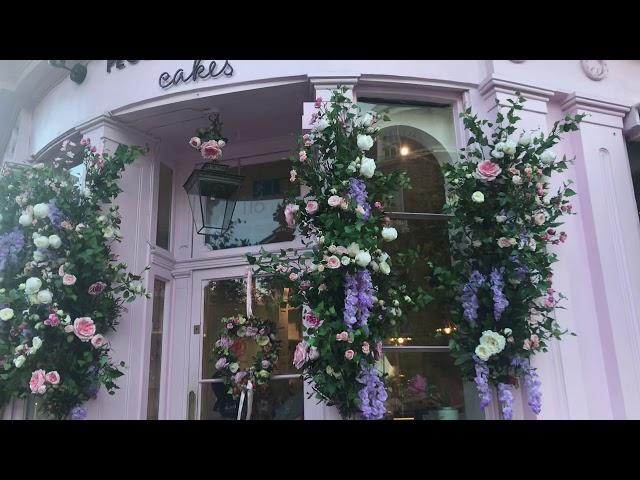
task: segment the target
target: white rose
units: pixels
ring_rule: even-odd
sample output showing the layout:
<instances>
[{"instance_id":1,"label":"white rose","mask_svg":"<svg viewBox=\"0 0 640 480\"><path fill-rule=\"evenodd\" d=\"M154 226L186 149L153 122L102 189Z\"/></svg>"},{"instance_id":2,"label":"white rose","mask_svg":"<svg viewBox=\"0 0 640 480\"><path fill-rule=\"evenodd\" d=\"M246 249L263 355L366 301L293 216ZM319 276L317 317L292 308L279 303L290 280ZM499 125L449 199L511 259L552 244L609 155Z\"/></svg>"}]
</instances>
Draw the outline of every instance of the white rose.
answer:
<instances>
[{"instance_id":1,"label":"white rose","mask_svg":"<svg viewBox=\"0 0 640 480\"><path fill-rule=\"evenodd\" d=\"M34 353L37 352L42 345L43 341L38 336L34 336L32 340L32 348L30 349L30 353Z\"/></svg>"},{"instance_id":2,"label":"white rose","mask_svg":"<svg viewBox=\"0 0 640 480\"><path fill-rule=\"evenodd\" d=\"M520 138L518 142L520 145L524 146L528 146L531 142L531 136L528 134L524 133Z\"/></svg>"},{"instance_id":3,"label":"white rose","mask_svg":"<svg viewBox=\"0 0 640 480\"><path fill-rule=\"evenodd\" d=\"M371 261L371 256L369 252L365 251L361 251L356 255L355 259L356 263L361 267L366 267Z\"/></svg>"},{"instance_id":4,"label":"white rose","mask_svg":"<svg viewBox=\"0 0 640 480\"><path fill-rule=\"evenodd\" d=\"M49 215L49 208L47 204L42 204L42 203L34 206L33 211L34 216L37 218L43 218Z\"/></svg>"},{"instance_id":5,"label":"white rose","mask_svg":"<svg viewBox=\"0 0 640 480\"><path fill-rule=\"evenodd\" d=\"M512 333L512 329L508 328L505 328L503 331L503 332L506 336L510 336Z\"/></svg>"},{"instance_id":6,"label":"white rose","mask_svg":"<svg viewBox=\"0 0 640 480\"><path fill-rule=\"evenodd\" d=\"M320 118L317 122L314 127L315 130L320 132L327 128L329 126L329 122L324 118Z\"/></svg>"},{"instance_id":7,"label":"white rose","mask_svg":"<svg viewBox=\"0 0 640 480\"><path fill-rule=\"evenodd\" d=\"M45 249L49 247L49 241L48 237L44 236L38 236L33 241L36 247L41 249Z\"/></svg>"},{"instance_id":8,"label":"white rose","mask_svg":"<svg viewBox=\"0 0 640 480\"><path fill-rule=\"evenodd\" d=\"M18 289L21 290L21 291L26 289L26 285L25 283L21 283L20 285L19 283Z\"/></svg>"},{"instance_id":9,"label":"white rose","mask_svg":"<svg viewBox=\"0 0 640 480\"><path fill-rule=\"evenodd\" d=\"M503 145L502 151L507 154L510 155L514 154L516 150L517 144L515 141L509 140L505 142L504 143L504 147Z\"/></svg>"},{"instance_id":10,"label":"white rose","mask_svg":"<svg viewBox=\"0 0 640 480\"><path fill-rule=\"evenodd\" d=\"M480 247L482 244L482 242L478 240L474 240L472 243L473 246L476 247Z\"/></svg>"},{"instance_id":11,"label":"white rose","mask_svg":"<svg viewBox=\"0 0 640 480\"><path fill-rule=\"evenodd\" d=\"M14 364L16 368L19 368L23 366L26 360L26 358L24 355L20 355L14 359Z\"/></svg>"},{"instance_id":12,"label":"white rose","mask_svg":"<svg viewBox=\"0 0 640 480\"><path fill-rule=\"evenodd\" d=\"M379 265L378 265L381 272L386 275L389 275L390 271L391 270L389 265L385 262L380 262Z\"/></svg>"},{"instance_id":13,"label":"white rose","mask_svg":"<svg viewBox=\"0 0 640 480\"><path fill-rule=\"evenodd\" d=\"M375 172L376 168L376 164L374 160L370 158L362 158L360 169L360 173L363 177L368 178L372 178Z\"/></svg>"},{"instance_id":14,"label":"white rose","mask_svg":"<svg viewBox=\"0 0 640 480\"><path fill-rule=\"evenodd\" d=\"M512 177L512 180L513 184L517 185L521 185L523 182L522 178L520 176L516 175Z\"/></svg>"},{"instance_id":15,"label":"white rose","mask_svg":"<svg viewBox=\"0 0 640 480\"><path fill-rule=\"evenodd\" d=\"M475 354L483 361L487 361L493 353L490 349L483 345L478 345L475 350Z\"/></svg>"},{"instance_id":16,"label":"white rose","mask_svg":"<svg viewBox=\"0 0 640 480\"><path fill-rule=\"evenodd\" d=\"M0 320L7 321L13 318L14 316L14 311L10 308L4 308L0 310Z\"/></svg>"},{"instance_id":17,"label":"white rose","mask_svg":"<svg viewBox=\"0 0 640 480\"><path fill-rule=\"evenodd\" d=\"M239 364L235 362L229 365L229 369L232 373L236 373L237 372L239 368Z\"/></svg>"},{"instance_id":18,"label":"white rose","mask_svg":"<svg viewBox=\"0 0 640 480\"><path fill-rule=\"evenodd\" d=\"M542 225L545 223L546 219L544 213L538 213L533 216L534 222L538 225Z\"/></svg>"},{"instance_id":19,"label":"white rose","mask_svg":"<svg viewBox=\"0 0 640 480\"><path fill-rule=\"evenodd\" d=\"M33 260L37 262L41 262L45 260L46 257L45 257L44 253L40 250L35 250L33 254Z\"/></svg>"},{"instance_id":20,"label":"white rose","mask_svg":"<svg viewBox=\"0 0 640 480\"><path fill-rule=\"evenodd\" d=\"M391 227L384 227L382 230L382 237L386 242L390 242L396 239L398 235L397 231L395 228Z\"/></svg>"},{"instance_id":21,"label":"white rose","mask_svg":"<svg viewBox=\"0 0 640 480\"><path fill-rule=\"evenodd\" d=\"M540 160L545 163L551 163L555 160L556 156L556 154L551 150L545 150L540 156Z\"/></svg>"},{"instance_id":22,"label":"white rose","mask_svg":"<svg viewBox=\"0 0 640 480\"><path fill-rule=\"evenodd\" d=\"M501 352L504 348L506 343L505 337L496 332L489 330L483 331L480 340L480 344L485 346L491 350L492 354Z\"/></svg>"},{"instance_id":23,"label":"white rose","mask_svg":"<svg viewBox=\"0 0 640 480\"><path fill-rule=\"evenodd\" d=\"M107 219L106 216L102 215L101 215L97 217L97 221L100 223L105 223Z\"/></svg>"},{"instance_id":24,"label":"white rose","mask_svg":"<svg viewBox=\"0 0 640 480\"><path fill-rule=\"evenodd\" d=\"M493 156L495 158L500 159L504 157L504 153L503 152L496 149L492 151L491 152L491 156Z\"/></svg>"},{"instance_id":25,"label":"white rose","mask_svg":"<svg viewBox=\"0 0 640 480\"><path fill-rule=\"evenodd\" d=\"M350 264L351 260L348 256L343 256L342 255L341 260L342 265L346 266Z\"/></svg>"},{"instance_id":26,"label":"white rose","mask_svg":"<svg viewBox=\"0 0 640 480\"><path fill-rule=\"evenodd\" d=\"M369 150L373 145L373 140L371 136L367 135L358 135L357 138L357 145L360 150L365 151Z\"/></svg>"},{"instance_id":27,"label":"white rose","mask_svg":"<svg viewBox=\"0 0 640 480\"><path fill-rule=\"evenodd\" d=\"M500 223L504 223L506 221L507 217L503 215L499 215L495 217L497 222Z\"/></svg>"},{"instance_id":28,"label":"white rose","mask_svg":"<svg viewBox=\"0 0 640 480\"><path fill-rule=\"evenodd\" d=\"M48 237L49 246L54 249L58 249L62 245L62 241L58 235L52 235Z\"/></svg>"},{"instance_id":29,"label":"white rose","mask_svg":"<svg viewBox=\"0 0 640 480\"><path fill-rule=\"evenodd\" d=\"M355 258L358 253L360 252L360 248L358 244L354 242L347 247L347 252L350 257Z\"/></svg>"},{"instance_id":30,"label":"white rose","mask_svg":"<svg viewBox=\"0 0 640 480\"><path fill-rule=\"evenodd\" d=\"M378 259L379 262L386 262L389 258L389 254L385 252L380 252Z\"/></svg>"},{"instance_id":31,"label":"white rose","mask_svg":"<svg viewBox=\"0 0 640 480\"><path fill-rule=\"evenodd\" d=\"M111 238L114 236L114 232L115 233L113 228L109 226L103 229L103 234L104 238Z\"/></svg>"},{"instance_id":32,"label":"white rose","mask_svg":"<svg viewBox=\"0 0 640 480\"><path fill-rule=\"evenodd\" d=\"M536 251L537 245L535 239L531 238L528 242L528 248L532 251Z\"/></svg>"},{"instance_id":33,"label":"white rose","mask_svg":"<svg viewBox=\"0 0 640 480\"><path fill-rule=\"evenodd\" d=\"M484 196L482 192L478 191L477 191L473 193L471 197L472 201L476 203L483 203L484 201Z\"/></svg>"},{"instance_id":34,"label":"white rose","mask_svg":"<svg viewBox=\"0 0 640 480\"><path fill-rule=\"evenodd\" d=\"M19 218L19 224L24 227L31 225L33 221L33 217L27 213L23 213Z\"/></svg>"},{"instance_id":35,"label":"white rose","mask_svg":"<svg viewBox=\"0 0 640 480\"><path fill-rule=\"evenodd\" d=\"M37 297L38 302L42 304L49 304L52 302L53 298L52 293L48 290L42 290L38 292Z\"/></svg>"},{"instance_id":36,"label":"white rose","mask_svg":"<svg viewBox=\"0 0 640 480\"><path fill-rule=\"evenodd\" d=\"M30 277L25 283L25 292L28 294L33 294L39 291L42 285L42 281L38 278L34 277Z\"/></svg>"}]
</instances>

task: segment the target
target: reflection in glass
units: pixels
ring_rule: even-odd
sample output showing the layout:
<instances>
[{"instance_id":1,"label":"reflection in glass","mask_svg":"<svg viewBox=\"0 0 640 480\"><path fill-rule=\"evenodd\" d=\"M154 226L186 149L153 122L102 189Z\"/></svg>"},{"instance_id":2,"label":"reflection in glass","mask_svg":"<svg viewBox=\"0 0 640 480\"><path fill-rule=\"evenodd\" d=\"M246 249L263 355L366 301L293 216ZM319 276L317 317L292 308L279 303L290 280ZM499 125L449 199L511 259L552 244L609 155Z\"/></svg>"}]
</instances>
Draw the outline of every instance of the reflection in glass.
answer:
<instances>
[{"instance_id":1,"label":"reflection in glass","mask_svg":"<svg viewBox=\"0 0 640 480\"><path fill-rule=\"evenodd\" d=\"M156 245L167 250L169 249L170 230L171 222L172 195L173 183L173 171L163 163L160 163L159 174L159 186L157 208L158 215L157 218L156 241Z\"/></svg>"},{"instance_id":2,"label":"reflection in glass","mask_svg":"<svg viewBox=\"0 0 640 480\"><path fill-rule=\"evenodd\" d=\"M271 279L264 277L255 277L253 309L254 315L263 318L269 318L278 325L277 335L281 343L279 361L273 375L299 373L290 363L296 345L301 338L302 326L301 308L291 308L287 302L288 290L279 286ZM222 331L221 319L245 311L246 293L245 279L229 279L210 282L204 292L204 314L202 379L218 378L214 363L213 348ZM290 379L276 380L272 379L268 384L258 387L255 393L253 406L252 419L303 419L303 384L301 379ZM220 383L203 383L201 387L201 419L236 419L238 404L227 391L227 387ZM243 340L238 347L240 368L247 368L251 363L257 348L252 340Z\"/></svg>"},{"instance_id":3,"label":"reflection in glass","mask_svg":"<svg viewBox=\"0 0 640 480\"><path fill-rule=\"evenodd\" d=\"M230 228L224 232L205 236L205 243L213 250L289 241L294 240L294 231L287 227L284 215L284 202L289 186L289 174L292 164L287 160L280 160L274 162L264 163L233 168L229 168L228 173L244 176L244 180L238 193L237 201Z\"/></svg>"},{"instance_id":4,"label":"reflection in glass","mask_svg":"<svg viewBox=\"0 0 640 480\"><path fill-rule=\"evenodd\" d=\"M482 419L482 413L475 406L477 402L475 388L465 388L461 379L461 375L448 352L385 352L383 359L383 372L388 375L385 382L389 396L387 406L389 418L398 419L429 420L448 419Z\"/></svg>"},{"instance_id":5,"label":"reflection in glass","mask_svg":"<svg viewBox=\"0 0 640 480\"><path fill-rule=\"evenodd\" d=\"M154 288L152 318L151 344L150 351L147 415L147 420L158 420L159 408L162 350L163 325L165 290L166 285L163 281L156 278L154 282Z\"/></svg>"}]
</instances>

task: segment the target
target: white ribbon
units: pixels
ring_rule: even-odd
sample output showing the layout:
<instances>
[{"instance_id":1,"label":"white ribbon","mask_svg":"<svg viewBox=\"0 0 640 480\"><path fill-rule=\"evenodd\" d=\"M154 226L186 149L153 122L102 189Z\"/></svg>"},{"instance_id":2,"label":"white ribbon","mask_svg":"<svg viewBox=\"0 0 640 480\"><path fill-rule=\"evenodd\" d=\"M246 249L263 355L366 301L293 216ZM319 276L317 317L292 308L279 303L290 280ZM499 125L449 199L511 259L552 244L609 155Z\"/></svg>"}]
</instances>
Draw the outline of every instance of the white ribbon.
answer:
<instances>
[{"instance_id":1,"label":"white ribbon","mask_svg":"<svg viewBox=\"0 0 640 480\"><path fill-rule=\"evenodd\" d=\"M242 410L244 405L245 395L247 398L247 412L245 420L250 420L251 418L253 398L253 383L249 380L247 384L247 388L242 390L240 400L239 407L237 415L237 420L241 420L242 414Z\"/></svg>"},{"instance_id":2,"label":"white ribbon","mask_svg":"<svg viewBox=\"0 0 640 480\"><path fill-rule=\"evenodd\" d=\"M247 270L246 285L246 312L247 318L253 317L252 306L253 284L253 270L250 266Z\"/></svg>"}]
</instances>

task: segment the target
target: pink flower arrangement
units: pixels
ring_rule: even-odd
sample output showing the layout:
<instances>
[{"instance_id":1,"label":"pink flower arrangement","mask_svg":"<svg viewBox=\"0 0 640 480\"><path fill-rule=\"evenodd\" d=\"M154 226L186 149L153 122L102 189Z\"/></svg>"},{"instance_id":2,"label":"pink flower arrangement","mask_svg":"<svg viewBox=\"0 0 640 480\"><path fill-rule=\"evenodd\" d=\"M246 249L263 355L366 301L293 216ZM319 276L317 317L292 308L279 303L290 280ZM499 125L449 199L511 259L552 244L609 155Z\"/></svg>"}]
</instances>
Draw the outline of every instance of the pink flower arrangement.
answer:
<instances>
[{"instance_id":1,"label":"pink flower arrangement","mask_svg":"<svg viewBox=\"0 0 640 480\"><path fill-rule=\"evenodd\" d=\"M106 345L107 342L104 336L100 334L95 334L91 339L91 343L94 348L100 348L105 345Z\"/></svg>"},{"instance_id":2,"label":"pink flower arrangement","mask_svg":"<svg viewBox=\"0 0 640 480\"><path fill-rule=\"evenodd\" d=\"M341 265L340 259L337 256L333 255L326 258L327 267L332 269L336 269L340 267Z\"/></svg>"},{"instance_id":3,"label":"pink flower arrangement","mask_svg":"<svg viewBox=\"0 0 640 480\"><path fill-rule=\"evenodd\" d=\"M46 387L45 383L46 381L45 374L45 370L40 369L33 372L29 383L30 389L33 394L44 394L46 391Z\"/></svg>"},{"instance_id":4,"label":"pink flower arrangement","mask_svg":"<svg viewBox=\"0 0 640 480\"><path fill-rule=\"evenodd\" d=\"M46 382L52 384L52 385L56 385L60 383L60 376L57 371L52 371L45 374L45 378Z\"/></svg>"},{"instance_id":5,"label":"pink flower arrangement","mask_svg":"<svg viewBox=\"0 0 640 480\"><path fill-rule=\"evenodd\" d=\"M91 295L96 296L103 292L107 286L107 284L103 282L96 282L89 287L88 292Z\"/></svg>"},{"instance_id":6,"label":"pink flower arrangement","mask_svg":"<svg viewBox=\"0 0 640 480\"><path fill-rule=\"evenodd\" d=\"M53 313L48 316L49 317L43 321L44 325L50 326L54 327L59 325L60 324L60 320L58 316L54 313Z\"/></svg>"},{"instance_id":7,"label":"pink flower arrangement","mask_svg":"<svg viewBox=\"0 0 640 480\"><path fill-rule=\"evenodd\" d=\"M196 149L199 149L202 143L200 138L198 137L193 137L189 140L189 144Z\"/></svg>"},{"instance_id":8,"label":"pink flower arrangement","mask_svg":"<svg viewBox=\"0 0 640 480\"><path fill-rule=\"evenodd\" d=\"M319 207L318 202L313 200L311 200L307 202L305 209L308 214L312 215L316 213L318 211Z\"/></svg>"},{"instance_id":9,"label":"pink flower arrangement","mask_svg":"<svg viewBox=\"0 0 640 480\"><path fill-rule=\"evenodd\" d=\"M345 358L348 360L352 360L355 354L353 350L347 350L345 353Z\"/></svg>"},{"instance_id":10,"label":"pink flower arrangement","mask_svg":"<svg viewBox=\"0 0 640 480\"><path fill-rule=\"evenodd\" d=\"M316 316L313 312L309 311L304 316L303 320L303 324L306 328L315 329L319 328L322 325L323 321Z\"/></svg>"},{"instance_id":11,"label":"pink flower arrangement","mask_svg":"<svg viewBox=\"0 0 640 480\"><path fill-rule=\"evenodd\" d=\"M305 150L301 150L299 153L299 158L300 162L303 162L307 160L307 155Z\"/></svg>"},{"instance_id":12,"label":"pink flower arrangement","mask_svg":"<svg viewBox=\"0 0 640 480\"><path fill-rule=\"evenodd\" d=\"M342 332L336 335L336 341L348 341L349 337L348 333L345 331Z\"/></svg>"},{"instance_id":13,"label":"pink flower arrangement","mask_svg":"<svg viewBox=\"0 0 640 480\"><path fill-rule=\"evenodd\" d=\"M309 345L305 341L301 341L296 347L294 354L293 364L297 369L301 369L304 365L308 358L308 349Z\"/></svg>"},{"instance_id":14,"label":"pink flower arrangement","mask_svg":"<svg viewBox=\"0 0 640 480\"><path fill-rule=\"evenodd\" d=\"M62 280L64 285L67 286L71 286L75 284L77 280L77 279L74 275L68 274L64 274Z\"/></svg>"}]
</instances>

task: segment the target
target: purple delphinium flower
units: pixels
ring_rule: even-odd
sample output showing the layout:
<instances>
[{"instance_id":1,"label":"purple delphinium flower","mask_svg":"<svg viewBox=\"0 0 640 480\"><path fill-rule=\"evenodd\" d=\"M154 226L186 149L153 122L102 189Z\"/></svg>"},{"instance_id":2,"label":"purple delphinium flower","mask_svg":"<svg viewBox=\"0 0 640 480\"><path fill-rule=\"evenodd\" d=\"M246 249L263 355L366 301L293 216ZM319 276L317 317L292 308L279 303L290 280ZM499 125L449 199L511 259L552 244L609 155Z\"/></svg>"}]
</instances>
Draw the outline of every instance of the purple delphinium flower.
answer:
<instances>
[{"instance_id":1,"label":"purple delphinium flower","mask_svg":"<svg viewBox=\"0 0 640 480\"><path fill-rule=\"evenodd\" d=\"M489 370L485 363L475 355L472 356L475 364L476 377L474 378L480 402L480 408L483 409L487 407L491 401L491 392L488 380Z\"/></svg>"},{"instance_id":2,"label":"purple delphinium flower","mask_svg":"<svg viewBox=\"0 0 640 480\"><path fill-rule=\"evenodd\" d=\"M537 415L541 414L542 400L542 394L540 390L541 385L541 381L535 369L531 367L529 360L521 357L515 357L512 361L513 366L521 368L524 372L524 386L527 392L528 398L528 404L533 412Z\"/></svg>"},{"instance_id":3,"label":"purple delphinium flower","mask_svg":"<svg viewBox=\"0 0 640 480\"><path fill-rule=\"evenodd\" d=\"M354 178L349 178L349 196L355 200L357 204L362 206L364 211L363 219L367 220L369 218L371 209L370 205L367 200L367 194L365 182L360 179Z\"/></svg>"},{"instance_id":4,"label":"purple delphinium flower","mask_svg":"<svg viewBox=\"0 0 640 480\"><path fill-rule=\"evenodd\" d=\"M509 302L503 292L504 284L503 276L505 268L503 267L498 270L494 268L490 275L491 291L492 291L494 306L494 317L496 321L499 321L505 309L509 306Z\"/></svg>"},{"instance_id":5,"label":"purple delphinium flower","mask_svg":"<svg viewBox=\"0 0 640 480\"><path fill-rule=\"evenodd\" d=\"M485 277L477 271L473 271L470 276L468 282L464 285L460 299L464 310L464 317L471 325L475 325L478 316L477 313L479 307L477 295L478 290L485 283Z\"/></svg>"},{"instance_id":6,"label":"purple delphinium flower","mask_svg":"<svg viewBox=\"0 0 640 480\"><path fill-rule=\"evenodd\" d=\"M71 411L71 419L74 420L84 420L88 414L87 409L81 406L75 406Z\"/></svg>"},{"instance_id":7,"label":"purple delphinium flower","mask_svg":"<svg viewBox=\"0 0 640 480\"><path fill-rule=\"evenodd\" d=\"M61 224L64 219L64 216L60 209L57 207L55 199L52 199L48 204L49 210L48 217L50 221L56 228L60 228Z\"/></svg>"},{"instance_id":8,"label":"purple delphinium flower","mask_svg":"<svg viewBox=\"0 0 640 480\"><path fill-rule=\"evenodd\" d=\"M386 412L385 402L388 396L378 371L374 365L369 365L362 361L360 374L357 378L358 382L364 385L362 389L358 392L358 397L360 401L360 408L363 418L367 420L375 420L382 419Z\"/></svg>"},{"instance_id":9,"label":"purple delphinium flower","mask_svg":"<svg viewBox=\"0 0 640 480\"><path fill-rule=\"evenodd\" d=\"M345 279L345 304L343 316L345 324L351 329L354 325L362 326L366 325L373 305L373 295L374 291L370 273L367 269L360 269L354 275L346 274Z\"/></svg>"},{"instance_id":10,"label":"purple delphinium flower","mask_svg":"<svg viewBox=\"0 0 640 480\"><path fill-rule=\"evenodd\" d=\"M14 263L16 259L16 255L21 251L24 246L25 241L23 233L18 228L14 228L13 230L2 235L0 235L0 272L2 272L7 264Z\"/></svg>"},{"instance_id":11,"label":"purple delphinium flower","mask_svg":"<svg viewBox=\"0 0 640 480\"><path fill-rule=\"evenodd\" d=\"M512 420L513 416L512 403L513 405L513 395L510 389L509 385L502 383L498 383L497 387L498 393L498 399L500 403L503 416L505 420Z\"/></svg>"},{"instance_id":12,"label":"purple delphinium flower","mask_svg":"<svg viewBox=\"0 0 640 480\"><path fill-rule=\"evenodd\" d=\"M95 399L100 388L100 386L96 384L91 384L86 390L85 392L90 398Z\"/></svg>"},{"instance_id":13,"label":"purple delphinium flower","mask_svg":"<svg viewBox=\"0 0 640 480\"><path fill-rule=\"evenodd\" d=\"M529 268L525 265L524 266L518 258L516 255L509 257L516 266L516 270L515 270L518 276L518 279L522 281L523 280L525 279L529 272Z\"/></svg>"}]
</instances>

